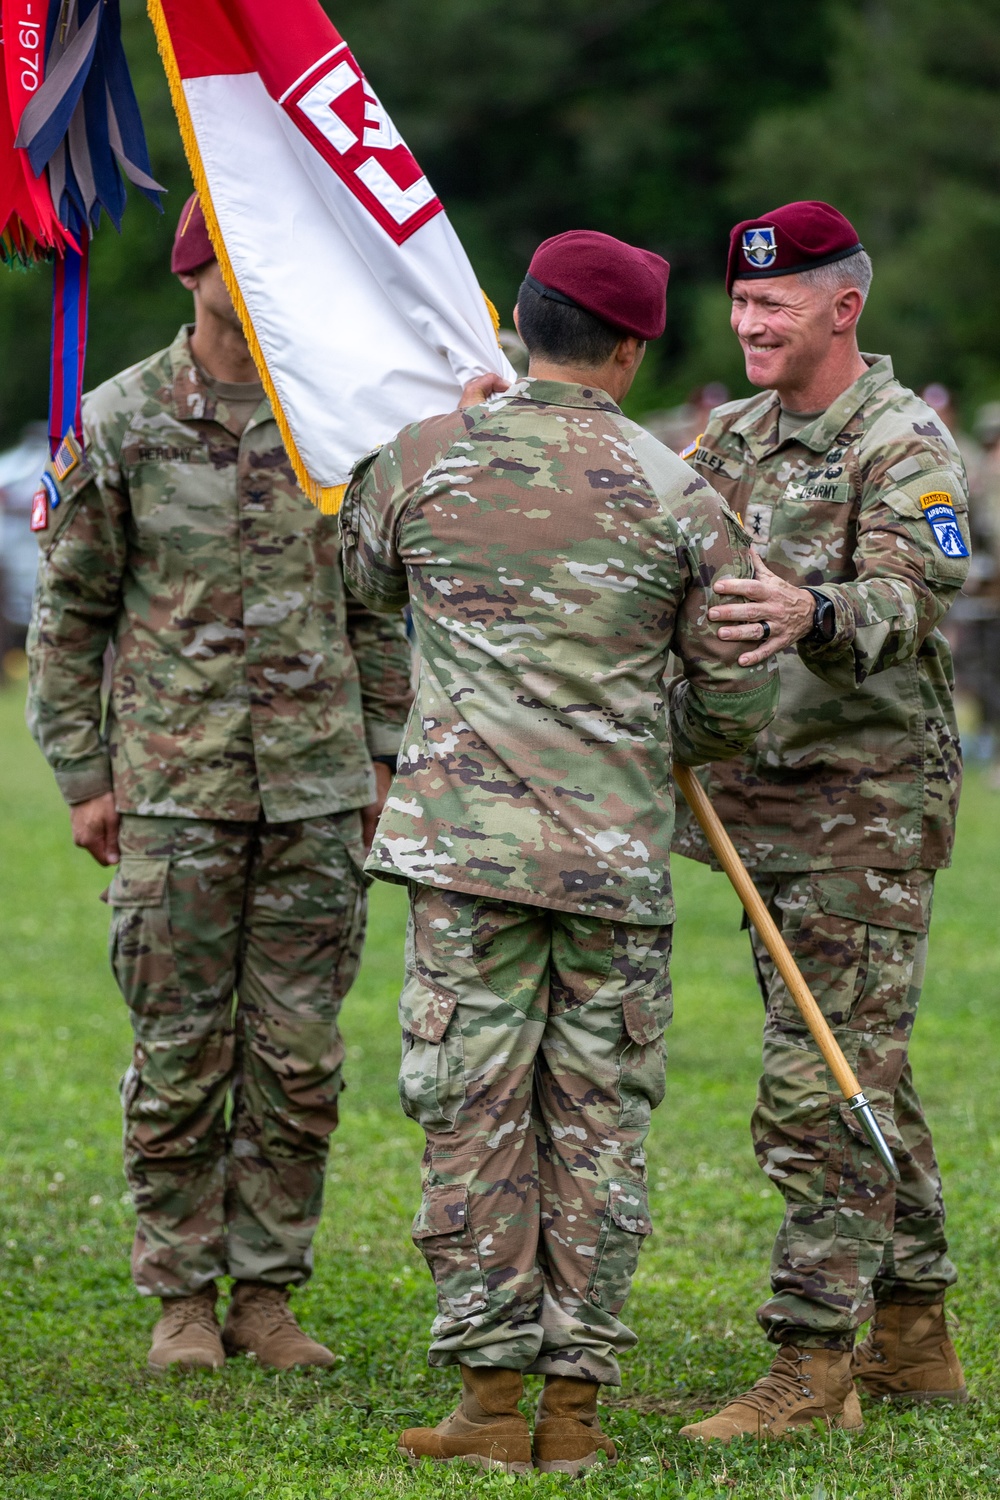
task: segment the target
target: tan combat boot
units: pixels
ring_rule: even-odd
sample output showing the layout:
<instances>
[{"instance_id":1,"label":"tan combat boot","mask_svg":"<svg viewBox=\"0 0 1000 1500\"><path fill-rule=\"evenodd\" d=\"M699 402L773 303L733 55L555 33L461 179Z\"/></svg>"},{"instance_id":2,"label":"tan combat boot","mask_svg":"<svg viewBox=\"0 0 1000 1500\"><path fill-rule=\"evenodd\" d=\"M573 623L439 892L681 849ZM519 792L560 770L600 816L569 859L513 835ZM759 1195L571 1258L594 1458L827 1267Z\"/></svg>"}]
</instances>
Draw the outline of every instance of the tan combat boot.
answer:
<instances>
[{"instance_id":1,"label":"tan combat boot","mask_svg":"<svg viewBox=\"0 0 1000 1500\"><path fill-rule=\"evenodd\" d=\"M706 1442L727 1443L744 1435L760 1439L780 1438L793 1431L808 1430L817 1419L828 1428L853 1432L862 1430L864 1423L851 1375L851 1352L818 1348L801 1348L787 1343L782 1346L769 1372L746 1394L737 1398L714 1416L681 1429L681 1436Z\"/></svg>"},{"instance_id":2,"label":"tan combat boot","mask_svg":"<svg viewBox=\"0 0 1000 1500\"><path fill-rule=\"evenodd\" d=\"M260 1282L238 1281L234 1286L222 1333L222 1340L226 1353L231 1356L241 1353L255 1356L262 1366L277 1369L287 1369L297 1366L331 1366L336 1360L331 1350L309 1337L299 1326L288 1304L289 1292L284 1288Z\"/></svg>"},{"instance_id":3,"label":"tan combat boot","mask_svg":"<svg viewBox=\"0 0 1000 1500\"><path fill-rule=\"evenodd\" d=\"M435 1427L407 1429L400 1435L399 1452L414 1466L424 1457L440 1462L455 1461L487 1470L495 1469L515 1474L525 1474L531 1471L531 1440L527 1422L517 1406L523 1394L523 1381L520 1371L460 1366L463 1383L463 1392L459 1407Z\"/></svg>"},{"instance_id":4,"label":"tan combat boot","mask_svg":"<svg viewBox=\"0 0 1000 1500\"><path fill-rule=\"evenodd\" d=\"M867 1337L853 1352L852 1373L869 1396L901 1403L940 1401L964 1403L968 1398L963 1372L955 1349L946 1329L943 1302L932 1305L909 1305L888 1303L877 1307Z\"/></svg>"},{"instance_id":5,"label":"tan combat boot","mask_svg":"<svg viewBox=\"0 0 1000 1500\"><path fill-rule=\"evenodd\" d=\"M576 1476L603 1457L610 1465L618 1462L614 1442L600 1430L597 1408L598 1383L586 1380L557 1376L547 1376L536 1413L533 1448L536 1466L539 1470Z\"/></svg>"},{"instance_id":6,"label":"tan combat boot","mask_svg":"<svg viewBox=\"0 0 1000 1500\"><path fill-rule=\"evenodd\" d=\"M172 1366L183 1370L223 1368L225 1355L214 1310L217 1294L214 1283L197 1294L161 1299L162 1314L155 1326L147 1363L149 1369L160 1372Z\"/></svg>"}]
</instances>

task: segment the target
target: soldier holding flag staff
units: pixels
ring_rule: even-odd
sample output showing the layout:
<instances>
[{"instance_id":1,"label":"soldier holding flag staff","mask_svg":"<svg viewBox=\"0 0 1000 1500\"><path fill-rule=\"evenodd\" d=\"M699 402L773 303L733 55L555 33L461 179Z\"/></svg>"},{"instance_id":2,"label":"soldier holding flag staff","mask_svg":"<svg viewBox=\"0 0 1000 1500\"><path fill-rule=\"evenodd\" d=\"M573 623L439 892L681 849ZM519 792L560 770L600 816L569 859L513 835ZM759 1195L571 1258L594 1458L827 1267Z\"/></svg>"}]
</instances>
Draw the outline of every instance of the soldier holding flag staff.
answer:
<instances>
[{"instance_id":1,"label":"soldier holding flag staff","mask_svg":"<svg viewBox=\"0 0 1000 1500\"><path fill-rule=\"evenodd\" d=\"M777 659L782 688L778 715L746 754L708 769L704 784L879 1118L903 1179L896 1187L844 1104L757 934L750 935L765 1012L763 1070L752 1128L759 1164L785 1197L785 1216L771 1259L771 1294L757 1317L779 1352L768 1375L715 1416L682 1429L692 1439L727 1441L742 1434L773 1437L820 1420L849 1430L863 1425L853 1381L876 1398L965 1401L964 1378L945 1325L943 1302L956 1274L947 1253L940 1174L906 1054L923 980L935 872L950 862L961 773L949 648L938 627L968 568L967 490L955 441L930 408L895 379L889 358L859 353L856 330L871 280L872 266L851 223L828 204L800 201L738 225L732 231L727 283L748 377L764 394L720 406L686 456L741 515L758 548L757 576L718 582L726 601L708 612L747 668ZM704 860L710 856L698 828L690 823L675 838L674 849ZM869 1335L855 1351L855 1331L870 1318Z\"/></svg>"}]
</instances>

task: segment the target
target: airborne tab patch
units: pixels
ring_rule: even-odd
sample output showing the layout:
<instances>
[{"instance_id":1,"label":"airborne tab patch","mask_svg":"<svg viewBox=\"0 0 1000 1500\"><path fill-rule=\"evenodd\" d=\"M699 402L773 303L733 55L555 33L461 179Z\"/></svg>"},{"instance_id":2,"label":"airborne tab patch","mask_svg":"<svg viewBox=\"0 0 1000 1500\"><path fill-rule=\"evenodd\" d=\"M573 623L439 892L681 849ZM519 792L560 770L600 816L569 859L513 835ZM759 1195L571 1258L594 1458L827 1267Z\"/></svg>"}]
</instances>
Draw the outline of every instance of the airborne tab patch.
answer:
<instances>
[{"instance_id":1,"label":"airborne tab patch","mask_svg":"<svg viewBox=\"0 0 1000 1500\"><path fill-rule=\"evenodd\" d=\"M969 557L969 553L960 530L950 493L943 491L927 492L920 497L920 505L931 528L939 548L945 556L953 558Z\"/></svg>"}]
</instances>

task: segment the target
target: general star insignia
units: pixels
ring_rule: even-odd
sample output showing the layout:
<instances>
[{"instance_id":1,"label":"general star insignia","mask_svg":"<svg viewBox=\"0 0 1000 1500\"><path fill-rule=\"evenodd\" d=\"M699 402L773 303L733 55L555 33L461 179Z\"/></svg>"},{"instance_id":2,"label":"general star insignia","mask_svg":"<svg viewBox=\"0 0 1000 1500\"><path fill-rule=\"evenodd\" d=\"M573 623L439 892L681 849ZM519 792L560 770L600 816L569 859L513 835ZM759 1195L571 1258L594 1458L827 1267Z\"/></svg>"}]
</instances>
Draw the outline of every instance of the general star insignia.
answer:
<instances>
[{"instance_id":1,"label":"general star insignia","mask_svg":"<svg viewBox=\"0 0 1000 1500\"><path fill-rule=\"evenodd\" d=\"M777 257L776 234L773 227L759 227L743 231L742 242L743 254L748 263L758 270L767 269L775 263Z\"/></svg>"}]
</instances>

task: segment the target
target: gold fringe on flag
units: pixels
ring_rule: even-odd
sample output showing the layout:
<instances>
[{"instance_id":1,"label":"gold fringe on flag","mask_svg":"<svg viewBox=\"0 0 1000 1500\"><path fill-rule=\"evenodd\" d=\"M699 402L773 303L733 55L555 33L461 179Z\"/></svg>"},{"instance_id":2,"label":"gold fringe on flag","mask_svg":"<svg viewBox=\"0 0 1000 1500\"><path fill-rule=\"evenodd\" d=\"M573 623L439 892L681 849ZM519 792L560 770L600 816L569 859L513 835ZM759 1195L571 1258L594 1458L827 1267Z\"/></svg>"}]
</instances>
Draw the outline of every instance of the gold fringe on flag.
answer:
<instances>
[{"instance_id":1,"label":"gold fringe on flag","mask_svg":"<svg viewBox=\"0 0 1000 1500\"><path fill-rule=\"evenodd\" d=\"M276 420L285 447L300 487L309 499L323 514L334 515L339 511L347 485L322 486L309 473L301 457L270 373L229 258L211 198L207 180L161 0L147 0L147 10L154 29L194 186L201 204L209 234L224 280L241 321L246 339Z\"/></svg>"}]
</instances>

